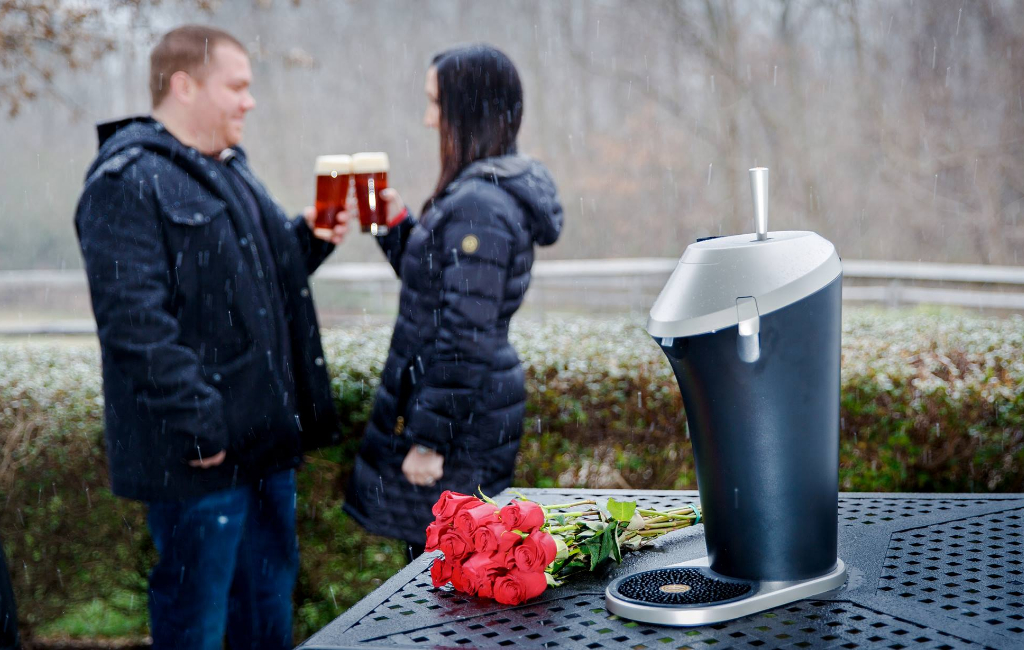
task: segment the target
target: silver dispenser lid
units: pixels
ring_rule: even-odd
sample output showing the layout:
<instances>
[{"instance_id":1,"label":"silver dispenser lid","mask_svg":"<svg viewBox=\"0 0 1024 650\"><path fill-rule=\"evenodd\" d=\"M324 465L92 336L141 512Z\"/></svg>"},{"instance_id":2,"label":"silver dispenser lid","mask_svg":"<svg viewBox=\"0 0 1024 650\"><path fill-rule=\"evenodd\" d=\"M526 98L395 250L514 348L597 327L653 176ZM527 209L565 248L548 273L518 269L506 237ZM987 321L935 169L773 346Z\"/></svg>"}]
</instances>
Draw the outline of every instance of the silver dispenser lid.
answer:
<instances>
[{"instance_id":1,"label":"silver dispenser lid","mask_svg":"<svg viewBox=\"0 0 1024 650\"><path fill-rule=\"evenodd\" d=\"M646 330L653 336L659 338L685 337L714 332L749 320L751 315L761 316L790 305L824 288L842 273L842 265L834 247L829 241L812 232L804 231L768 232L768 168L750 169L755 218L755 233L710 239L688 246L676 268L651 309Z\"/></svg>"}]
</instances>

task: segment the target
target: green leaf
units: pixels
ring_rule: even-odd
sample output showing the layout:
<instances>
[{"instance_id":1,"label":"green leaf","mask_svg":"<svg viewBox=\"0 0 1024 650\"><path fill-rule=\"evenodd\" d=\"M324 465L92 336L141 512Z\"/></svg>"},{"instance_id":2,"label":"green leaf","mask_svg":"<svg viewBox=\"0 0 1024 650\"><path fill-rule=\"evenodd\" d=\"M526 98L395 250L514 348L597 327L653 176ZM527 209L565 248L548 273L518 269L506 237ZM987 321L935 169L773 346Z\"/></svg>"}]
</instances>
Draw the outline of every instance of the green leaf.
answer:
<instances>
[{"instance_id":1,"label":"green leaf","mask_svg":"<svg viewBox=\"0 0 1024 650\"><path fill-rule=\"evenodd\" d=\"M556 544L557 553L556 554L556 560L564 560L569 557L569 549L562 536L556 535L552 536Z\"/></svg>"},{"instance_id":2,"label":"green leaf","mask_svg":"<svg viewBox=\"0 0 1024 650\"><path fill-rule=\"evenodd\" d=\"M613 559L617 562L621 562L622 557L618 539L618 526L608 526L602 532L587 540L581 548L590 558L590 570L593 571L603 562L609 558Z\"/></svg>"},{"instance_id":3,"label":"green leaf","mask_svg":"<svg viewBox=\"0 0 1024 650\"><path fill-rule=\"evenodd\" d=\"M602 539L603 535L599 535L587 541L586 545L583 548L585 553L589 555L590 561L589 570L593 571L607 556L601 556L603 546Z\"/></svg>"},{"instance_id":4,"label":"green leaf","mask_svg":"<svg viewBox=\"0 0 1024 650\"><path fill-rule=\"evenodd\" d=\"M631 519L629 521L627 528L627 530L639 530L644 528L646 524L645 520L639 512L635 512Z\"/></svg>"},{"instance_id":5,"label":"green leaf","mask_svg":"<svg viewBox=\"0 0 1024 650\"><path fill-rule=\"evenodd\" d=\"M612 558L617 562L621 562L621 551L618 542L618 525L613 526L609 526L602 535L602 549L601 553L604 559Z\"/></svg>"},{"instance_id":6,"label":"green leaf","mask_svg":"<svg viewBox=\"0 0 1024 650\"><path fill-rule=\"evenodd\" d=\"M609 498L606 507L611 517L619 521L625 522L629 522L632 518L637 509L637 505L635 501L627 501L621 502L617 501L613 498Z\"/></svg>"},{"instance_id":7,"label":"green leaf","mask_svg":"<svg viewBox=\"0 0 1024 650\"><path fill-rule=\"evenodd\" d=\"M599 533L605 531L608 525L606 522L596 521L584 521L584 525L591 530Z\"/></svg>"}]
</instances>

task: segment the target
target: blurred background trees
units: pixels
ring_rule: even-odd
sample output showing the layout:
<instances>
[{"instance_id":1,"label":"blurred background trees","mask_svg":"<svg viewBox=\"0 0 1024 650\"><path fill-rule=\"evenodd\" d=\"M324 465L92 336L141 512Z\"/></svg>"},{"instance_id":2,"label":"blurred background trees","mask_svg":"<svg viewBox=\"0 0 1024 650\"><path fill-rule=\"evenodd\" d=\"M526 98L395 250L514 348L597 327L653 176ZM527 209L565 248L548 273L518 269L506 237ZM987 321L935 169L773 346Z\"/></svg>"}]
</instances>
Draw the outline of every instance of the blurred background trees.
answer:
<instances>
[{"instance_id":1,"label":"blurred background trees","mask_svg":"<svg viewBox=\"0 0 1024 650\"><path fill-rule=\"evenodd\" d=\"M772 228L813 229L832 240L845 258L1024 264L1024 14L1013 0L952 1L804 0L694 2L605 0L480 2L444 0L423 3L342 1L202 0L0 0L0 143L0 268L67 268L81 266L70 221L83 173L96 149L92 122L148 111L146 83L149 50L161 32L183 22L206 22L225 28L247 43L253 58L257 107L248 120L246 144L257 170L288 209L297 210L313 200L312 161L316 154L386 149L392 156L392 182L412 205L419 205L437 179L437 135L421 127L423 74L433 54L454 44L485 40L505 50L519 66L527 94L521 148L551 165L561 189L569 223L563 240L544 255L557 258L677 256L695 237L751 231L746 169L757 164L772 168ZM332 261L377 260L379 255L369 238L352 237Z\"/></svg>"}]
</instances>

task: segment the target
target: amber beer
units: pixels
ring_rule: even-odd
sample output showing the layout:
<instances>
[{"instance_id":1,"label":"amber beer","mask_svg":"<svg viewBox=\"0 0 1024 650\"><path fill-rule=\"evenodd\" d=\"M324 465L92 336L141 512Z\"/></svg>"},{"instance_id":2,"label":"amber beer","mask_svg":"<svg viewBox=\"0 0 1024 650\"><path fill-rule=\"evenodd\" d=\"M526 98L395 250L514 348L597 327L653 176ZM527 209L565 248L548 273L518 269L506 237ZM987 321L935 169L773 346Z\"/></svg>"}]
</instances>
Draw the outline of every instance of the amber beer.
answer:
<instances>
[{"instance_id":1,"label":"amber beer","mask_svg":"<svg viewBox=\"0 0 1024 650\"><path fill-rule=\"evenodd\" d=\"M376 235L387 235L388 229L386 222L386 204L380 197L380 192L387 187L387 174L389 170L389 160L387 154L383 152L364 153L352 155L352 171L354 178L361 230Z\"/></svg>"},{"instance_id":2,"label":"amber beer","mask_svg":"<svg viewBox=\"0 0 1024 650\"><path fill-rule=\"evenodd\" d=\"M336 215L345 209L350 183L352 167L352 157L348 155L327 155L317 157L315 168L317 180L315 205L316 217L314 228L314 233L319 236L328 237L333 234L333 229L336 223Z\"/></svg>"}]
</instances>

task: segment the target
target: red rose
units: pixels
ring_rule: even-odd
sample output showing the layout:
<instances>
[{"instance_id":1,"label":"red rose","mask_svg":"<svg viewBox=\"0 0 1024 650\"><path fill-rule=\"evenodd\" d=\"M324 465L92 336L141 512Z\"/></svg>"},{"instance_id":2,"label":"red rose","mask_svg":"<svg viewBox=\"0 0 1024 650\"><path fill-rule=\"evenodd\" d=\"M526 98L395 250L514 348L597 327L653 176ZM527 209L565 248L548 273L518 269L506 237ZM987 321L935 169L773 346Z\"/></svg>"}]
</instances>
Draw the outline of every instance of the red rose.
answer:
<instances>
[{"instance_id":1,"label":"red rose","mask_svg":"<svg viewBox=\"0 0 1024 650\"><path fill-rule=\"evenodd\" d=\"M448 583L451 578L452 572L452 563L445 559L439 558L435 558L431 566L431 574L432 582L435 587L441 587Z\"/></svg>"},{"instance_id":2,"label":"red rose","mask_svg":"<svg viewBox=\"0 0 1024 650\"><path fill-rule=\"evenodd\" d=\"M462 564L455 563L452 568L452 574L450 578L453 587L460 592L472 595L476 594L475 584L471 581L471 576L467 575Z\"/></svg>"},{"instance_id":3,"label":"red rose","mask_svg":"<svg viewBox=\"0 0 1024 650\"><path fill-rule=\"evenodd\" d=\"M492 578L481 581L478 586L477 597L494 600L493 590L494 588L494 581L498 576L492 576Z\"/></svg>"},{"instance_id":4,"label":"red rose","mask_svg":"<svg viewBox=\"0 0 1024 650\"><path fill-rule=\"evenodd\" d=\"M497 578L494 583L493 594L494 600L500 603L510 605L516 605L542 594L547 586L546 574L542 572L536 573L524 573L520 571L511 571L507 575Z\"/></svg>"},{"instance_id":5,"label":"red rose","mask_svg":"<svg viewBox=\"0 0 1024 650\"><path fill-rule=\"evenodd\" d=\"M514 549L513 554L516 567L525 572L542 572L554 561L557 554L557 546L552 535L542 531L537 531L532 533L519 545Z\"/></svg>"},{"instance_id":6,"label":"red rose","mask_svg":"<svg viewBox=\"0 0 1024 650\"><path fill-rule=\"evenodd\" d=\"M498 548L494 556L496 562L500 563L510 570L515 568L514 551L523 541L523 537L515 532L505 531L498 537Z\"/></svg>"},{"instance_id":7,"label":"red rose","mask_svg":"<svg viewBox=\"0 0 1024 650\"><path fill-rule=\"evenodd\" d=\"M457 512L468 505L471 507L483 502L475 497L446 490L442 492L438 500L432 508L432 511L438 523L443 523L451 521Z\"/></svg>"},{"instance_id":8,"label":"red rose","mask_svg":"<svg viewBox=\"0 0 1024 650\"><path fill-rule=\"evenodd\" d=\"M488 593L492 592L492 585L494 576L497 571L504 568L494 564L490 556L479 554L474 554L462 564L461 569L463 581L470 589L467 593L480 594L481 589Z\"/></svg>"},{"instance_id":9,"label":"red rose","mask_svg":"<svg viewBox=\"0 0 1024 650\"><path fill-rule=\"evenodd\" d=\"M487 555L492 555L498 551L499 543L499 538L504 534L516 535L513 533L508 533L500 522L496 521L477 528L472 537L475 552Z\"/></svg>"},{"instance_id":10,"label":"red rose","mask_svg":"<svg viewBox=\"0 0 1024 650\"><path fill-rule=\"evenodd\" d=\"M498 545L497 554L502 555L509 554L516 547L521 544L524 538L517 533L509 531L503 531L498 537Z\"/></svg>"},{"instance_id":11,"label":"red rose","mask_svg":"<svg viewBox=\"0 0 1024 650\"><path fill-rule=\"evenodd\" d=\"M449 525L435 522L430 524L429 524L426 530L426 537L425 552L431 552L437 550L440 537L444 532L450 529Z\"/></svg>"},{"instance_id":12,"label":"red rose","mask_svg":"<svg viewBox=\"0 0 1024 650\"><path fill-rule=\"evenodd\" d=\"M466 534L471 535L480 527L498 521L498 510L496 506L482 502L479 506L465 507L458 511L453 522L456 529L460 530Z\"/></svg>"},{"instance_id":13,"label":"red rose","mask_svg":"<svg viewBox=\"0 0 1024 650\"><path fill-rule=\"evenodd\" d=\"M465 557L471 550L471 541L468 536L460 531L450 529L440 535L438 548L444 553L446 559L453 561L458 561Z\"/></svg>"},{"instance_id":14,"label":"red rose","mask_svg":"<svg viewBox=\"0 0 1024 650\"><path fill-rule=\"evenodd\" d=\"M510 504L502 508L500 512L500 517L507 530L519 530L526 533L530 533L544 525L545 521L545 513L542 507L536 503L513 500Z\"/></svg>"}]
</instances>

